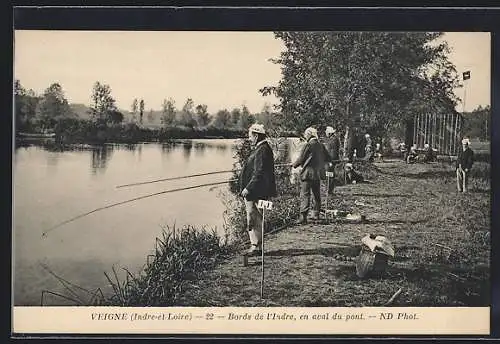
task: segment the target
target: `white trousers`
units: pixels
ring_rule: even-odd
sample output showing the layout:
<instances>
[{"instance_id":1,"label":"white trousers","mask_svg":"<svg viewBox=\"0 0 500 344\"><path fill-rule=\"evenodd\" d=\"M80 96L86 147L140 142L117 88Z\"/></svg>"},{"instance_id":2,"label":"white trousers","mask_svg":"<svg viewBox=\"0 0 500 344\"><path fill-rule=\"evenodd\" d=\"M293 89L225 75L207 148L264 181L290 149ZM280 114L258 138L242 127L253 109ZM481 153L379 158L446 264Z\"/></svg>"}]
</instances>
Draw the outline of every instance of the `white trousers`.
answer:
<instances>
[{"instance_id":1,"label":"white trousers","mask_svg":"<svg viewBox=\"0 0 500 344\"><path fill-rule=\"evenodd\" d=\"M459 166L456 171L457 183L457 190L460 192L465 192L467 191L468 181L468 172L466 172Z\"/></svg>"},{"instance_id":2,"label":"white trousers","mask_svg":"<svg viewBox=\"0 0 500 344\"><path fill-rule=\"evenodd\" d=\"M257 207L257 202L245 200L246 213L247 217L247 228L249 235L251 245L260 245L262 237L262 220L263 222L262 214Z\"/></svg>"}]
</instances>

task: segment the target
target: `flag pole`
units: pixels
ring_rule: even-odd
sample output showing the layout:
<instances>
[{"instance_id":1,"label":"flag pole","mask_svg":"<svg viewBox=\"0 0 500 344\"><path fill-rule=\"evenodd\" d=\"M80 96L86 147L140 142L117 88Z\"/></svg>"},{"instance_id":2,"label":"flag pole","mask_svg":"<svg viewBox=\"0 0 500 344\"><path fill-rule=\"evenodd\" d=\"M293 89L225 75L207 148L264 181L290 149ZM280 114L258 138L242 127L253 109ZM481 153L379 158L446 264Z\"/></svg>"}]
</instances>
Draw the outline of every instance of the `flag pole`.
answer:
<instances>
[{"instance_id":1,"label":"flag pole","mask_svg":"<svg viewBox=\"0 0 500 344\"><path fill-rule=\"evenodd\" d=\"M265 207L263 207L262 212L262 217L261 246L261 261L262 265L261 278L261 299L263 299L264 295L264 238L265 218Z\"/></svg>"}]
</instances>

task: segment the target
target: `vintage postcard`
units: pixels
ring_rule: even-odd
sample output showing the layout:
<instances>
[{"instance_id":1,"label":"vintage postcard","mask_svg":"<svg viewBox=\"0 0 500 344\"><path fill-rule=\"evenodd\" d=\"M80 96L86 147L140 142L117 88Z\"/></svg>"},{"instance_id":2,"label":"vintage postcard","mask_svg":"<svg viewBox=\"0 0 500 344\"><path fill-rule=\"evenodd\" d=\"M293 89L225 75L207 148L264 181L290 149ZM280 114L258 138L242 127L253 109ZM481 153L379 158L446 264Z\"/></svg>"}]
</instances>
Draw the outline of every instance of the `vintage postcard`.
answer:
<instances>
[{"instance_id":1,"label":"vintage postcard","mask_svg":"<svg viewBox=\"0 0 500 344\"><path fill-rule=\"evenodd\" d=\"M488 335L490 331L490 216L491 38L489 32L341 31L160 31L38 30L14 29L13 256L13 334L107 334L356 335Z\"/></svg>"}]
</instances>

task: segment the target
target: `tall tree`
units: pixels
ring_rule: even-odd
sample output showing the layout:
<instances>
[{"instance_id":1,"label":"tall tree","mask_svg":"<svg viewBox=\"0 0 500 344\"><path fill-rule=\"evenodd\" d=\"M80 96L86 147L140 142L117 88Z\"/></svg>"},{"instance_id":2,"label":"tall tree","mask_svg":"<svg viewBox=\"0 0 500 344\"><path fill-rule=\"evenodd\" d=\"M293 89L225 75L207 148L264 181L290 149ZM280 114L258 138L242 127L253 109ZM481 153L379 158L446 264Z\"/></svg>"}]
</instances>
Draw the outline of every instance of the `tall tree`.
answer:
<instances>
[{"instance_id":1,"label":"tall tree","mask_svg":"<svg viewBox=\"0 0 500 344\"><path fill-rule=\"evenodd\" d=\"M167 99L164 99L162 105L162 111L161 122L164 126L168 126L174 124L175 120L176 109L175 108L175 101L171 98Z\"/></svg>"},{"instance_id":2,"label":"tall tree","mask_svg":"<svg viewBox=\"0 0 500 344\"><path fill-rule=\"evenodd\" d=\"M134 98L134 99L131 106L132 120L135 122L138 109L138 102L137 98Z\"/></svg>"},{"instance_id":3,"label":"tall tree","mask_svg":"<svg viewBox=\"0 0 500 344\"><path fill-rule=\"evenodd\" d=\"M154 120L154 114L153 109L150 109L150 110L147 117L149 123L152 123Z\"/></svg>"},{"instance_id":4,"label":"tall tree","mask_svg":"<svg viewBox=\"0 0 500 344\"><path fill-rule=\"evenodd\" d=\"M265 103L262 108L261 112L256 115L256 119L258 122L263 124L266 128L272 128L275 126L274 119L275 114L273 112L270 104L269 103Z\"/></svg>"},{"instance_id":5,"label":"tall tree","mask_svg":"<svg viewBox=\"0 0 500 344\"><path fill-rule=\"evenodd\" d=\"M145 106L145 103L143 99L141 99L139 103L139 110L140 122L142 125L143 121L143 118Z\"/></svg>"},{"instance_id":6,"label":"tall tree","mask_svg":"<svg viewBox=\"0 0 500 344\"><path fill-rule=\"evenodd\" d=\"M238 108L234 108L231 112L231 126L236 127L240 124L241 114L241 110Z\"/></svg>"},{"instance_id":7,"label":"tall tree","mask_svg":"<svg viewBox=\"0 0 500 344\"><path fill-rule=\"evenodd\" d=\"M71 111L67 100L64 95L63 89L59 83L52 83L45 91L36 109L36 117L40 127L44 129L53 128L59 119L71 116Z\"/></svg>"},{"instance_id":8,"label":"tall tree","mask_svg":"<svg viewBox=\"0 0 500 344\"><path fill-rule=\"evenodd\" d=\"M192 127L196 125L196 121L194 119L193 113L194 103L192 99L188 98L185 103L181 111L180 116L181 116L180 121L181 124L187 126Z\"/></svg>"},{"instance_id":9,"label":"tall tree","mask_svg":"<svg viewBox=\"0 0 500 344\"><path fill-rule=\"evenodd\" d=\"M110 113L117 110L115 100L111 95L111 90L110 86L106 84L102 84L98 81L94 84L91 97L93 102L90 108L90 113L94 121L101 123L107 123L111 121L110 117Z\"/></svg>"},{"instance_id":10,"label":"tall tree","mask_svg":"<svg viewBox=\"0 0 500 344\"><path fill-rule=\"evenodd\" d=\"M347 143L353 126L362 131L369 131L378 135L382 135L395 126L402 126L417 112L435 111L452 112L458 100L452 91L460 85L454 65L446 58L449 50L446 42L436 41L443 35L438 33L361 32L277 32L274 36L284 42L286 49L274 62L282 66L282 78L278 85L264 88L260 90L263 95L274 94L280 101L281 124L292 130L301 130L310 125L321 127L326 125L345 126Z\"/></svg>"},{"instance_id":11,"label":"tall tree","mask_svg":"<svg viewBox=\"0 0 500 344\"><path fill-rule=\"evenodd\" d=\"M207 126L210 121L210 116L208 112L207 111L207 105L203 104L198 104L195 109L196 115L196 120L198 124L198 126L203 127Z\"/></svg>"},{"instance_id":12,"label":"tall tree","mask_svg":"<svg viewBox=\"0 0 500 344\"><path fill-rule=\"evenodd\" d=\"M229 125L231 120L231 116L230 112L226 109L222 109L224 110L219 110L216 114L214 120L214 126L221 129L227 128Z\"/></svg>"},{"instance_id":13,"label":"tall tree","mask_svg":"<svg viewBox=\"0 0 500 344\"><path fill-rule=\"evenodd\" d=\"M248 129L250 125L252 125L256 120L255 116L251 114L247 106L246 105L242 105L241 113L240 118L238 125L239 128L244 129Z\"/></svg>"},{"instance_id":14,"label":"tall tree","mask_svg":"<svg viewBox=\"0 0 500 344\"><path fill-rule=\"evenodd\" d=\"M40 99L35 93L32 89L26 90L21 84L20 80L15 80L14 87L14 101L15 121L15 125L16 131L28 131L32 130L35 123L35 119L37 106Z\"/></svg>"}]
</instances>

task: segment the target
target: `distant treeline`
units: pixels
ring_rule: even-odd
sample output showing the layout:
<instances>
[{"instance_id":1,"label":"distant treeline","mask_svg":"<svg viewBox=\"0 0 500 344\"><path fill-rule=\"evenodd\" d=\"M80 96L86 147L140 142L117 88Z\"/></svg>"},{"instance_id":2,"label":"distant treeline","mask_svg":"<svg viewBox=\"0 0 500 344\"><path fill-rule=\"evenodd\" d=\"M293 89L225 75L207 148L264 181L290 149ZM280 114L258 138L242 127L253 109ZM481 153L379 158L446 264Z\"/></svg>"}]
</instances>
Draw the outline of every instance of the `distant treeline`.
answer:
<instances>
[{"instance_id":1,"label":"distant treeline","mask_svg":"<svg viewBox=\"0 0 500 344\"><path fill-rule=\"evenodd\" d=\"M217 128L212 126L208 126L203 128L187 127L165 127L157 129L153 129L139 126L135 123L130 123L107 125L99 125L90 120L70 119L59 120L54 129L56 141L62 143L102 143L106 142L119 143L158 142L165 142L175 139L225 138L235 139L244 137L247 133L246 130L226 128Z\"/></svg>"},{"instance_id":2,"label":"distant treeline","mask_svg":"<svg viewBox=\"0 0 500 344\"><path fill-rule=\"evenodd\" d=\"M464 121L463 130L463 135L474 139L478 139L482 141L490 141L491 123L491 110L490 106L483 107L479 106L471 112L465 112L463 116Z\"/></svg>"},{"instance_id":3,"label":"distant treeline","mask_svg":"<svg viewBox=\"0 0 500 344\"><path fill-rule=\"evenodd\" d=\"M16 133L55 133L57 141L68 142L117 142L132 143L140 141L165 141L171 139L206 138L214 137L223 138L236 138L245 136L248 128L252 123L259 122L271 129L277 126L277 114L271 111L271 106L266 103L261 112L252 114L245 105L231 110L223 109L210 115L205 104L196 105L189 97L181 109L176 108L174 100L170 98L163 101L162 111L145 110L145 103L143 99L133 99L130 111L118 109L115 100L112 96L110 86L96 81L91 92L92 104L88 107L81 104L69 104L65 96L61 85L57 83L52 84L39 96L32 90L26 90L17 79L14 86L15 94L15 117Z\"/></svg>"}]
</instances>

